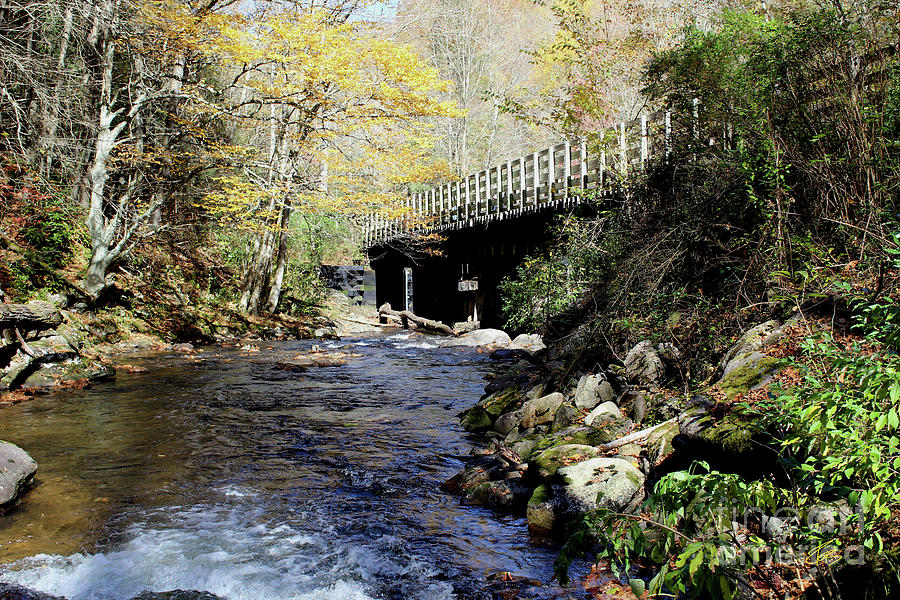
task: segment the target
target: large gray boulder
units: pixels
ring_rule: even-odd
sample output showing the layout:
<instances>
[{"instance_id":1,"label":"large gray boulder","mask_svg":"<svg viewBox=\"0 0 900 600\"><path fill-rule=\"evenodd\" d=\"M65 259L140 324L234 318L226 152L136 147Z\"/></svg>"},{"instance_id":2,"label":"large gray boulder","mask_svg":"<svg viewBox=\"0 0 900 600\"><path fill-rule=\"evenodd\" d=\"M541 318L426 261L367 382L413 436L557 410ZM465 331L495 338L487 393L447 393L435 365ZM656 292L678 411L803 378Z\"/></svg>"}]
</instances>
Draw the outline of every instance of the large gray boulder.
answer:
<instances>
[{"instance_id":1,"label":"large gray boulder","mask_svg":"<svg viewBox=\"0 0 900 600\"><path fill-rule=\"evenodd\" d=\"M546 484L541 484L534 491L528 502L526 509L526 515L528 522L529 531L534 534L541 535L547 535L551 533L555 527L559 511L553 495L553 491L551 486Z\"/></svg>"},{"instance_id":2,"label":"large gray boulder","mask_svg":"<svg viewBox=\"0 0 900 600\"><path fill-rule=\"evenodd\" d=\"M515 478L514 480L500 480L484 482L472 487L465 493L463 500L464 504L487 506L498 509L511 510L516 510L525 505L532 494L531 488Z\"/></svg>"},{"instance_id":3,"label":"large gray boulder","mask_svg":"<svg viewBox=\"0 0 900 600\"><path fill-rule=\"evenodd\" d=\"M575 393L575 406L580 409L590 411L600 404L616 400L617 395L614 388L608 380L605 374L601 374L587 375L583 376L578 382Z\"/></svg>"},{"instance_id":4,"label":"large gray boulder","mask_svg":"<svg viewBox=\"0 0 900 600\"><path fill-rule=\"evenodd\" d=\"M524 411L520 409L518 410L506 413L497 418L494 424L494 430L503 435L507 435L514 429L519 426L524 415Z\"/></svg>"},{"instance_id":5,"label":"large gray boulder","mask_svg":"<svg viewBox=\"0 0 900 600\"><path fill-rule=\"evenodd\" d=\"M766 384L771 378L780 361L759 351L750 351L738 355L729 361L725 367L721 377L716 384L726 395L730 399L734 399L741 395Z\"/></svg>"},{"instance_id":6,"label":"large gray boulder","mask_svg":"<svg viewBox=\"0 0 900 600\"><path fill-rule=\"evenodd\" d=\"M582 412L575 407L573 402L567 401L558 409L554 417L551 427L551 432L555 432L563 430L575 425L582 420Z\"/></svg>"},{"instance_id":7,"label":"large gray boulder","mask_svg":"<svg viewBox=\"0 0 900 600\"><path fill-rule=\"evenodd\" d=\"M720 362L717 371L720 374L724 373L729 363L738 357L756 352L764 347L769 339L780 329L781 323L777 320L771 320L755 326L745 332L727 352Z\"/></svg>"},{"instance_id":8,"label":"large gray boulder","mask_svg":"<svg viewBox=\"0 0 900 600\"><path fill-rule=\"evenodd\" d=\"M592 426L598 426L610 422L622 419L623 415L614 402L606 402L598 406L585 417L584 421L585 425Z\"/></svg>"},{"instance_id":9,"label":"large gray boulder","mask_svg":"<svg viewBox=\"0 0 900 600\"><path fill-rule=\"evenodd\" d=\"M8 505L14 502L22 491L30 484L37 469L37 464L24 450L10 443L0 441L0 506Z\"/></svg>"},{"instance_id":10,"label":"large gray boulder","mask_svg":"<svg viewBox=\"0 0 900 600\"><path fill-rule=\"evenodd\" d=\"M653 386L658 384L663 378L665 374L665 364L650 341L644 340L635 346L626 356L624 363L626 375L629 380L639 385L646 386Z\"/></svg>"},{"instance_id":11,"label":"large gray boulder","mask_svg":"<svg viewBox=\"0 0 900 600\"><path fill-rule=\"evenodd\" d=\"M521 334L512 340L508 347L511 349L520 349L535 352L546 347L541 336L537 334Z\"/></svg>"},{"instance_id":12,"label":"large gray boulder","mask_svg":"<svg viewBox=\"0 0 900 600\"><path fill-rule=\"evenodd\" d=\"M492 346L507 347L512 341L508 334L498 329L479 329L464 334L456 338L452 338L445 341L440 345L445 346L454 347L456 346L471 347Z\"/></svg>"},{"instance_id":13,"label":"large gray boulder","mask_svg":"<svg viewBox=\"0 0 900 600\"><path fill-rule=\"evenodd\" d=\"M561 393L557 392L527 402L522 406L523 416L521 421L520 428L525 429L529 429L539 425L552 423L557 411L563 403L565 399Z\"/></svg>"},{"instance_id":14,"label":"large gray boulder","mask_svg":"<svg viewBox=\"0 0 900 600\"><path fill-rule=\"evenodd\" d=\"M557 472L565 483L560 492L570 511L585 512L602 507L621 512L630 512L637 508L643 499L644 474L630 462L619 458L604 458L598 457L560 468Z\"/></svg>"},{"instance_id":15,"label":"large gray boulder","mask_svg":"<svg viewBox=\"0 0 900 600\"><path fill-rule=\"evenodd\" d=\"M530 460L536 469L539 478L546 479L554 476L560 468L599 456L600 451L595 447L581 444L566 444L550 448L539 453Z\"/></svg>"}]
</instances>

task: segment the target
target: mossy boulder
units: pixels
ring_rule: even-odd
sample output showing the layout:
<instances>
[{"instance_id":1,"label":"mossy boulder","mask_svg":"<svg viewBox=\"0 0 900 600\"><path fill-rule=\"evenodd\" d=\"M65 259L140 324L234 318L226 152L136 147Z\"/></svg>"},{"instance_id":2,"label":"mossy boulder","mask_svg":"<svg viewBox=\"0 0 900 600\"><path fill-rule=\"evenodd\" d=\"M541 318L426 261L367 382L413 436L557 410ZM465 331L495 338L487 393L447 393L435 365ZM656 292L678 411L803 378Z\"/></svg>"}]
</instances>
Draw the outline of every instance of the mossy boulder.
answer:
<instances>
[{"instance_id":1,"label":"mossy boulder","mask_svg":"<svg viewBox=\"0 0 900 600\"><path fill-rule=\"evenodd\" d=\"M656 467L674 454L675 450L672 443L675 437L680 434L680 429L677 422L672 422L663 425L652 432L648 437L646 446L647 450L647 458L652 466Z\"/></svg>"},{"instance_id":2,"label":"mossy boulder","mask_svg":"<svg viewBox=\"0 0 900 600\"><path fill-rule=\"evenodd\" d=\"M645 475L628 461L617 458L604 458L598 457L560 468L558 474L564 483L561 490L561 495L570 511L585 512L602 507L624 512L631 512L643 501L643 490Z\"/></svg>"},{"instance_id":3,"label":"mossy boulder","mask_svg":"<svg viewBox=\"0 0 900 600\"><path fill-rule=\"evenodd\" d=\"M499 464L496 458L492 456L481 456L468 463L464 469L442 484L441 488L447 492L458 495L464 494L470 489L480 484L490 481L499 474Z\"/></svg>"},{"instance_id":4,"label":"mossy boulder","mask_svg":"<svg viewBox=\"0 0 900 600\"><path fill-rule=\"evenodd\" d=\"M553 422L556 412L564 402L565 398L561 393L556 392L527 402L522 406L523 414L521 427L526 429L534 427L538 425L548 424Z\"/></svg>"},{"instance_id":5,"label":"mossy boulder","mask_svg":"<svg viewBox=\"0 0 900 600\"><path fill-rule=\"evenodd\" d=\"M773 358L759 352L754 352L739 356L728 363L722 377L716 385L726 394L729 399L735 399L739 395L745 394L765 383L766 378L774 371L780 362L779 359Z\"/></svg>"},{"instance_id":6,"label":"mossy boulder","mask_svg":"<svg viewBox=\"0 0 900 600\"><path fill-rule=\"evenodd\" d=\"M749 452L752 448L752 440L754 431L752 423L748 417L734 413L714 423L700 434L700 439L715 446L728 453L739 454Z\"/></svg>"},{"instance_id":7,"label":"mossy boulder","mask_svg":"<svg viewBox=\"0 0 900 600\"><path fill-rule=\"evenodd\" d=\"M498 391L491 394L479 401L478 406L495 419L503 414L513 410L519 406L524 399L524 396L518 387L515 387Z\"/></svg>"},{"instance_id":8,"label":"mossy boulder","mask_svg":"<svg viewBox=\"0 0 900 600\"><path fill-rule=\"evenodd\" d=\"M708 428L714 424L714 420L708 411L708 407L711 403L700 397L695 404L678 415L677 419L680 433L689 439L697 439Z\"/></svg>"},{"instance_id":9,"label":"mossy boulder","mask_svg":"<svg viewBox=\"0 0 900 600\"><path fill-rule=\"evenodd\" d=\"M515 452L524 460L528 461L534 452L535 445L535 441L531 439L524 439L513 444L511 449Z\"/></svg>"},{"instance_id":10,"label":"mossy boulder","mask_svg":"<svg viewBox=\"0 0 900 600\"><path fill-rule=\"evenodd\" d=\"M548 535L553 531L558 517L558 510L554 501L554 494L552 488L547 484L542 484L535 489L527 504L526 513L529 531L533 534L542 535Z\"/></svg>"},{"instance_id":11,"label":"mossy boulder","mask_svg":"<svg viewBox=\"0 0 900 600\"><path fill-rule=\"evenodd\" d=\"M631 444L626 444L616 449L617 455L634 464L635 463L639 462L639 458L643 452L643 448L639 444L633 443Z\"/></svg>"},{"instance_id":12,"label":"mossy boulder","mask_svg":"<svg viewBox=\"0 0 900 600\"><path fill-rule=\"evenodd\" d=\"M605 402L596 407L585 417L584 422L586 426L596 426L622 419L623 415L615 403L611 402Z\"/></svg>"},{"instance_id":13,"label":"mossy boulder","mask_svg":"<svg viewBox=\"0 0 900 600\"><path fill-rule=\"evenodd\" d=\"M545 450L533 457L530 461L536 469L538 477L545 479L553 477L557 472L559 468L599 456L599 451L592 446L576 444L566 444Z\"/></svg>"},{"instance_id":14,"label":"mossy boulder","mask_svg":"<svg viewBox=\"0 0 900 600\"><path fill-rule=\"evenodd\" d=\"M771 337L778 332L781 326L781 322L777 320L771 320L754 327L745 332L726 353L720 362L717 371L724 374L729 363L739 356L751 354L757 352L770 342Z\"/></svg>"},{"instance_id":15,"label":"mossy boulder","mask_svg":"<svg viewBox=\"0 0 900 600\"><path fill-rule=\"evenodd\" d=\"M51 388L68 382L79 381L95 382L109 379L115 376L115 370L111 367L84 357L79 356L62 362L42 364L39 369L26 377L22 382L22 387L37 388Z\"/></svg>"},{"instance_id":16,"label":"mossy boulder","mask_svg":"<svg viewBox=\"0 0 900 600\"><path fill-rule=\"evenodd\" d=\"M551 432L563 430L576 424L582 417L582 413L570 402L566 402L557 410L550 428Z\"/></svg>"},{"instance_id":17,"label":"mossy boulder","mask_svg":"<svg viewBox=\"0 0 900 600\"><path fill-rule=\"evenodd\" d=\"M487 430L491 428L493 424L490 414L480 406L476 405L464 413L461 419L461 424L464 429L470 432L475 432Z\"/></svg>"},{"instance_id":18,"label":"mossy boulder","mask_svg":"<svg viewBox=\"0 0 900 600\"><path fill-rule=\"evenodd\" d=\"M532 494L531 488L518 480L500 480L486 482L476 485L467 491L463 500L465 504L472 505L488 506L493 508L510 511L517 511L524 507Z\"/></svg>"},{"instance_id":19,"label":"mossy boulder","mask_svg":"<svg viewBox=\"0 0 900 600\"><path fill-rule=\"evenodd\" d=\"M559 446L570 444L590 446L596 446L614 441L622 435L633 423L627 418L606 423L599 427L587 426L579 426L571 427L555 433L534 438L534 451L540 451Z\"/></svg>"},{"instance_id":20,"label":"mossy boulder","mask_svg":"<svg viewBox=\"0 0 900 600\"><path fill-rule=\"evenodd\" d=\"M507 435L519 426L522 420L524 413L523 409L518 410L506 413L498 417L494 423L494 430L503 435Z\"/></svg>"},{"instance_id":21,"label":"mossy boulder","mask_svg":"<svg viewBox=\"0 0 900 600\"><path fill-rule=\"evenodd\" d=\"M56 328L57 334L63 338L73 350L78 351L82 348L84 341L84 334L75 327L69 324L63 324Z\"/></svg>"}]
</instances>

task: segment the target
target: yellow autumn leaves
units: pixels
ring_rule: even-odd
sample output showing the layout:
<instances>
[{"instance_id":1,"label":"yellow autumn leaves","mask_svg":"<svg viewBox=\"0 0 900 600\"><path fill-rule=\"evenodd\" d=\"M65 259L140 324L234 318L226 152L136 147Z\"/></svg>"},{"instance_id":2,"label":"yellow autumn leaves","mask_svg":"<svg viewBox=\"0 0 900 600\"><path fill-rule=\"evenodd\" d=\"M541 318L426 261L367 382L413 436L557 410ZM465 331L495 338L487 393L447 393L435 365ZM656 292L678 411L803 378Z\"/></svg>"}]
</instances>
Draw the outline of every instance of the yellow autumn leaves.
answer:
<instances>
[{"instance_id":1,"label":"yellow autumn leaves","mask_svg":"<svg viewBox=\"0 0 900 600\"><path fill-rule=\"evenodd\" d=\"M213 3L200 8L179 0L142 0L139 9L142 20L158 32L152 51L171 54L173 64L187 55L192 63L206 65L201 84L180 91L185 101L178 116L205 122L214 119L232 136L228 143L219 143L217 150L229 148L235 161L226 170L217 165L217 174L200 204L212 214L242 228L270 227L276 221L277 209L286 202L300 211L397 214L401 209L405 183L431 180L447 172L446 165L434 164L428 158L431 141L427 119L459 115L453 104L437 98L449 85L409 47L392 40L372 24L354 21L339 11L258 4L252 13L242 12L227 4L218 10Z\"/></svg>"}]
</instances>

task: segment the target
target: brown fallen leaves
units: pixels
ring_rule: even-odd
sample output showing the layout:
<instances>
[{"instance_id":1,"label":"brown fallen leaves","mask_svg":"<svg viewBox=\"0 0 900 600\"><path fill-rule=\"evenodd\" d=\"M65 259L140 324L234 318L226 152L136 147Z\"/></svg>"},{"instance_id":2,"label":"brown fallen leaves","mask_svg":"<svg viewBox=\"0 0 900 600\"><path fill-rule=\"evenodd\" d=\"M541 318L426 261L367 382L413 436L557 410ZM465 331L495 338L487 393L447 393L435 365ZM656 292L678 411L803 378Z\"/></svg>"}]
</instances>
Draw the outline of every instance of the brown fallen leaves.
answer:
<instances>
[{"instance_id":1,"label":"brown fallen leaves","mask_svg":"<svg viewBox=\"0 0 900 600\"><path fill-rule=\"evenodd\" d=\"M629 584L623 584L610 572L607 561L602 561L591 567L591 571L585 578L583 582L584 589L596 600L638 600L639 597L634 594ZM647 597L646 591L641 598Z\"/></svg>"}]
</instances>

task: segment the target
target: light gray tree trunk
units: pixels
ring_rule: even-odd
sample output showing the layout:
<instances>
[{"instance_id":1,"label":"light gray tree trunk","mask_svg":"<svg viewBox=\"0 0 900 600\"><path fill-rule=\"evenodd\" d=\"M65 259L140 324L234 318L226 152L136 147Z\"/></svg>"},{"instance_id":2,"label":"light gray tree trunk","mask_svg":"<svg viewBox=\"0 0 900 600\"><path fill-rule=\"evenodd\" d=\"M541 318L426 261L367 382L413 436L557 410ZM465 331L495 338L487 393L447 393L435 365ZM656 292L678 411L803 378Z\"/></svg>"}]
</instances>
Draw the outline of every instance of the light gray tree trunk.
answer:
<instances>
[{"instance_id":1,"label":"light gray tree trunk","mask_svg":"<svg viewBox=\"0 0 900 600\"><path fill-rule=\"evenodd\" d=\"M100 59L99 71L100 81L98 98L99 108L99 118L93 148L93 156L86 179L90 208L85 222L91 241L91 256L83 287L95 299L107 286L106 275L111 264L129 248L138 233L157 207L154 202L141 214L126 221L125 211L137 182L133 174L125 191L113 202L107 198L107 182L109 178L109 158L126 126L135 119L147 101L147 94L141 93L132 100L129 112L124 114L124 108L113 109L115 99L112 89L116 40L110 34L109 28L116 17L116 0L105 0L98 8L98 32L95 38L96 51Z\"/></svg>"},{"instance_id":2,"label":"light gray tree trunk","mask_svg":"<svg viewBox=\"0 0 900 600\"><path fill-rule=\"evenodd\" d=\"M265 308L266 311L272 313L276 312L280 299L287 265L288 231L292 209L288 200L282 210L280 229L277 234L279 239L278 250L275 269Z\"/></svg>"}]
</instances>

